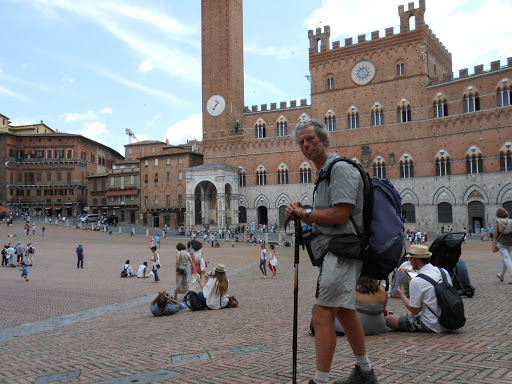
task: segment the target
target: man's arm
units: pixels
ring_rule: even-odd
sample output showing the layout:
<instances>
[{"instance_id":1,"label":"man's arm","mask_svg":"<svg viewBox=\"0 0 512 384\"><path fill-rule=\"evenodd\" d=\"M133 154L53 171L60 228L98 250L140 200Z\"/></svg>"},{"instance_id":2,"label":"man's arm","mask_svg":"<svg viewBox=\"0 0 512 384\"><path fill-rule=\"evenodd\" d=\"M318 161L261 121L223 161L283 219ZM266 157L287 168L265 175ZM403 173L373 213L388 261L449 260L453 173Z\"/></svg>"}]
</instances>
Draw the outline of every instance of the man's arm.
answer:
<instances>
[{"instance_id":1,"label":"man's arm","mask_svg":"<svg viewBox=\"0 0 512 384\"><path fill-rule=\"evenodd\" d=\"M340 203L326 209L313 209L307 219L306 214L306 209L302 207L302 204L298 203L293 203L288 206L286 214L292 218L298 216L305 223L310 226L314 222L318 222L328 224L341 224L346 222L349 218L352 204L346 203Z\"/></svg>"},{"instance_id":2,"label":"man's arm","mask_svg":"<svg viewBox=\"0 0 512 384\"><path fill-rule=\"evenodd\" d=\"M400 285L398 289L398 291L406 308L410 311L412 315L416 315L421 311L421 307L419 308L414 307L410 306L410 301L407 297L405 293L405 289L403 285Z\"/></svg>"}]
</instances>

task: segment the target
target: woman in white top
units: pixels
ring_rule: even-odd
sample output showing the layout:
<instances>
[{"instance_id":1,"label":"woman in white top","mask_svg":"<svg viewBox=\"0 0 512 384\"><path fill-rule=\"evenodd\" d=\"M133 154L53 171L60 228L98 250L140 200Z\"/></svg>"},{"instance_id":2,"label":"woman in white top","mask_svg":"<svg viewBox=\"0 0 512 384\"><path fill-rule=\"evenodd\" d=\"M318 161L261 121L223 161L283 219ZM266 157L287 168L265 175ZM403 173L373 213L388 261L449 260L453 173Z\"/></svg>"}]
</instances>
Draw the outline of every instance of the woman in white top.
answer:
<instances>
[{"instance_id":1,"label":"woman in white top","mask_svg":"<svg viewBox=\"0 0 512 384\"><path fill-rule=\"evenodd\" d=\"M265 279L267 274L266 271L266 262L267 258L266 253L266 248L264 243L261 244L260 262L259 269L261 270L262 274L261 278Z\"/></svg>"},{"instance_id":2,"label":"woman in white top","mask_svg":"<svg viewBox=\"0 0 512 384\"><path fill-rule=\"evenodd\" d=\"M277 266L278 264L276 256L275 248L273 244L271 244L270 247L270 255L269 268L273 274L271 278L277 278Z\"/></svg>"},{"instance_id":3,"label":"woman in white top","mask_svg":"<svg viewBox=\"0 0 512 384\"><path fill-rule=\"evenodd\" d=\"M160 267L159 255L156 251L157 247L152 245L151 250L153 254L149 261L153 261L152 271L154 275L154 283L159 283L160 280L158 274L158 270Z\"/></svg>"},{"instance_id":4,"label":"woman in white top","mask_svg":"<svg viewBox=\"0 0 512 384\"><path fill-rule=\"evenodd\" d=\"M215 269L215 271L212 276L206 275L206 284L200 281L198 281L203 291L198 293L198 296L204 300L206 305L210 309L219 309L227 307L229 300L227 293L229 286L229 282L226 275L226 267L222 264L218 264Z\"/></svg>"}]
</instances>

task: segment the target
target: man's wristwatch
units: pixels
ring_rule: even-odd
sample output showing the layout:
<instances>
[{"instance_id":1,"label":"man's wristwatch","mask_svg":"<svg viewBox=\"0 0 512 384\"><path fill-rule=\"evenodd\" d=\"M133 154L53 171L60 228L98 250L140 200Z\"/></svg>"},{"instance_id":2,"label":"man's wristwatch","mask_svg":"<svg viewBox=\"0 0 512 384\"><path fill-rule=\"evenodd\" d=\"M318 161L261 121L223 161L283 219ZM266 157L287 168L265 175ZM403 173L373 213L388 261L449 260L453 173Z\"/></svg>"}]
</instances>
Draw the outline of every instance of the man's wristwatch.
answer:
<instances>
[{"instance_id":1,"label":"man's wristwatch","mask_svg":"<svg viewBox=\"0 0 512 384\"><path fill-rule=\"evenodd\" d=\"M310 214L311 214L312 210L311 208L307 208L305 211L305 217L308 218L309 218Z\"/></svg>"}]
</instances>

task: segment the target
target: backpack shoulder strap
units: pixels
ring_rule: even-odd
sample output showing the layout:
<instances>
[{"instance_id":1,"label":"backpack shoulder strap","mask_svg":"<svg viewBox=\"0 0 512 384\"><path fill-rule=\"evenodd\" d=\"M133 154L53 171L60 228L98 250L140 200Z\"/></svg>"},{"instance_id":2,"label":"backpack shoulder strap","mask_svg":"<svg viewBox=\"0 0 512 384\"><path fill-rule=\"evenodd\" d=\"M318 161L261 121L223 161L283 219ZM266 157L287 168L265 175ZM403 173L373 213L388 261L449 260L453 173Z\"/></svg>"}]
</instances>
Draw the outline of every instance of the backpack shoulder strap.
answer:
<instances>
[{"instance_id":1,"label":"backpack shoulder strap","mask_svg":"<svg viewBox=\"0 0 512 384\"><path fill-rule=\"evenodd\" d=\"M425 280L430 283L435 287L438 283L428 276L424 274L418 274L417 277L419 277Z\"/></svg>"},{"instance_id":2,"label":"backpack shoulder strap","mask_svg":"<svg viewBox=\"0 0 512 384\"><path fill-rule=\"evenodd\" d=\"M371 190L371 182L368 173L355 161L346 157L339 156L330 163L326 171L321 171L315 183L313 194L313 200L316 193L319 183L326 180L328 186L330 183L332 169L336 163L342 161L350 164L356 168L360 174L363 182L363 189L364 199L363 214L364 232L369 238L371 230L371 224L373 205ZM351 215L349 218L355 229L358 236L362 236L360 231Z\"/></svg>"}]
</instances>

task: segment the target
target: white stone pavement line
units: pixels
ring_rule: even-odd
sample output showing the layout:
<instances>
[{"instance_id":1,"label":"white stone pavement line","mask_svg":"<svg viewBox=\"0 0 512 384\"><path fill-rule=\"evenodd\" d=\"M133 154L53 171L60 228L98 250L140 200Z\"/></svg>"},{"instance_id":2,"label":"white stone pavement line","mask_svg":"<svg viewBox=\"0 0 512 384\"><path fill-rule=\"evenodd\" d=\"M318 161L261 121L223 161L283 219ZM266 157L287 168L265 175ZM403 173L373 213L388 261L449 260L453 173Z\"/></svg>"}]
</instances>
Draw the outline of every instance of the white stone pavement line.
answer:
<instances>
[{"instance_id":1,"label":"white stone pavement line","mask_svg":"<svg viewBox=\"0 0 512 384\"><path fill-rule=\"evenodd\" d=\"M11 341L23 337L55 329L59 327L67 326L78 322L98 317L129 308L148 303L154 299L155 295L153 292L152 294L136 298L125 300L124 301L95 308L43 320L31 323L26 323L13 327L0 330L0 343ZM228 277L234 275L246 270L259 264L259 262L254 262L234 270L227 273Z\"/></svg>"}]
</instances>

